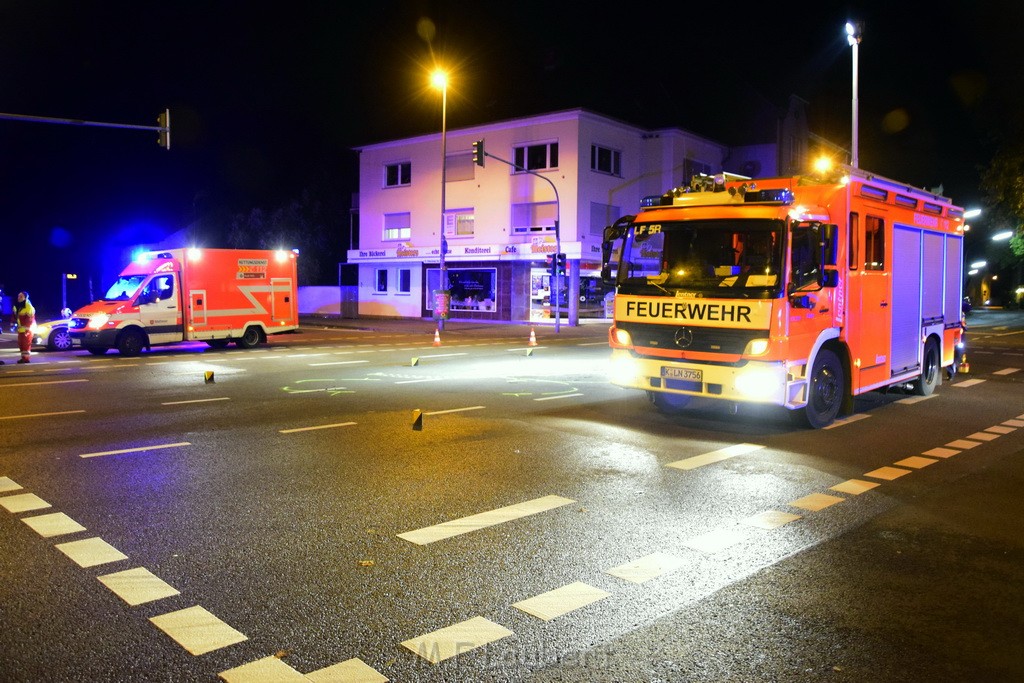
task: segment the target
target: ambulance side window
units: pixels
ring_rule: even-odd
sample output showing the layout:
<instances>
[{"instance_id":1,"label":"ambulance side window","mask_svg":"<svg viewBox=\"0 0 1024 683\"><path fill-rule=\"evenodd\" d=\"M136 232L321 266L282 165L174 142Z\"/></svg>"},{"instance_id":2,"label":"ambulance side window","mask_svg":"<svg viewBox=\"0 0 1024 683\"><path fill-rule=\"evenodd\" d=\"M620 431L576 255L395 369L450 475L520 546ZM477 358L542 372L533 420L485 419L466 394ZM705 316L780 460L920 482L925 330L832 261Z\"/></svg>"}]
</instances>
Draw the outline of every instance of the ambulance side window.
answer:
<instances>
[{"instance_id":1,"label":"ambulance side window","mask_svg":"<svg viewBox=\"0 0 1024 683\"><path fill-rule=\"evenodd\" d=\"M858 249L859 245L859 214L851 211L850 215L848 229L848 253L849 269L854 271L858 269L859 265Z\"/></svg>"},{"instance_id":2,"label":"ambulance side window","mask_svg":"<svg viewBox=\"0 0 1024 683\"><path fill-rule=\"evenodd\" d=\"M864 270L885 270L885 237L884 220L880 217L868 215L865 220L865 239Z\"/></svg>"}]
</instances>

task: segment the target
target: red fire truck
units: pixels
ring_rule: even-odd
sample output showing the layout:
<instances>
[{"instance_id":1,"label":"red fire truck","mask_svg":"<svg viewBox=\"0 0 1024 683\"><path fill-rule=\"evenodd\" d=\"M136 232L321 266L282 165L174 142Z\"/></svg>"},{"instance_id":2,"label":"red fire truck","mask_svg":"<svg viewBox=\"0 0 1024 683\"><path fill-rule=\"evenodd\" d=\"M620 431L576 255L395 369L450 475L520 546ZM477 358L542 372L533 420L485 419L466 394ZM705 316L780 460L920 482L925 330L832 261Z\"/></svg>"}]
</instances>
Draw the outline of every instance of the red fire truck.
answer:
<instances>
[{"instance_id":1,"label":"red fire truck","mask_svg":"<svg viewBox=\"0 0 1024 683\"><path fill-rule=\"evenodd\" d=\"M75 312L69 327L73 341L96 355L115 347L122 355L135 356L149 346L201 339L212 347L221 348L232 342L245 349L266 341L267 335L293 331L298 327L296 252L289 251L208 249L171 249L142 253L125 268L103 297Z\"/></svg>"},{"instance_id":2,"label":"red fire truck","mask_svg":"<svg viewBox=\"0 0 1024 683\"><path fill-rule=\"evenodd\" d=\"M727 174L695 177L690 186L645 199L638 215L624 217L605 230L603 277L615 286L614 323L609 330L613 384L644 390L659 410L676 413L695 397L784 406L814 428L826 427L839 415L852 413L854 396L893 385L905 385L922 395L930 395L941 382L944 367L951 365L961 330L963 211L947 198L847 166L831 178L790 177L753 180Z\"/></svg>"}]
</instances>

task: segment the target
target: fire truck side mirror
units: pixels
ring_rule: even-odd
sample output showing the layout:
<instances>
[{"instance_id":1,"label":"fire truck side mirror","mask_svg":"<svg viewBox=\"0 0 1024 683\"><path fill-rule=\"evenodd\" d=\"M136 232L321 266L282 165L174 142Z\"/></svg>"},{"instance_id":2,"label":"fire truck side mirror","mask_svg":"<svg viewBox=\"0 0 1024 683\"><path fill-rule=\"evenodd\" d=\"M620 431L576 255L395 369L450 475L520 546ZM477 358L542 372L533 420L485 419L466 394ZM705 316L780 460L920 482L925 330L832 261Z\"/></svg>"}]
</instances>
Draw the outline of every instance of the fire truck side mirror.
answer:
<instances>
[{"instance_id":1,"label":"fire truck side mirror","mask_svg":"<svg viewBox=\"0 0 1024 683\"><path fill-rule=\"evenodd\" d=\"M822 273L821 284L822 287L833 288L838 286L839 275L837 270L826 270Z\"/></svg>"},{"instance_id":2,"label":"fire truck side mirror","mask_svg":"<svg viewBox=\"0 0 1024 683\"><path fill-rule=\"evenodd\" d=\"M828 266L835 266L837 262L837 243L836 238L837 226L833 224L826 224L822 226L822 264Z\"/></svg>"}]
</instances>

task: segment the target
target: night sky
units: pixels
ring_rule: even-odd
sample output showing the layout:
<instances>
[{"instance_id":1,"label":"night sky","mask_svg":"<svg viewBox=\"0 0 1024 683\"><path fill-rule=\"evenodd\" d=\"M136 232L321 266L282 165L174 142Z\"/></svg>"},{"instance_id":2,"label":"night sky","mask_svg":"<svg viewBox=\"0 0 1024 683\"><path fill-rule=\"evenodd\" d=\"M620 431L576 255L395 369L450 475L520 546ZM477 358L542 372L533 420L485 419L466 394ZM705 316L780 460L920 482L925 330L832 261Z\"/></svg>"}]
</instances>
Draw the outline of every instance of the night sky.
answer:
<instances>
[{"instance_id":1,"label":"night sky","mask_svg":"<svg viewBox=\"0 0 1024 683\"><path fill-rule=\"evenodd\" d=\"M962 206L980 203L979 173L1024 111L1024 58L1020 57L1024 5L1009 2L933 3L925 13L896 3L626 3L601 10L598 3L536 2L377 2L359 9L349 2L191 2L0 1L0 112L152 126L165 107L172 111L172 146L168 152L157 145L155 132L0 120L0 223L5 246L0 275L7 294L29 287L39 308L56 308L61 272L83 270L93 250L110 241L154 241L199 217L272 206L328 179L345 204L356 189L356 146L437 131L440 126L440 94L428 88L426 75L435 58L453 69L448 104L449 128L580 107L649 128L680 127L731 145L760 141L754 114L784 106L792 94L807 100L812 131L845 146L850 138L851 53L842 30L848 17L865 23L860 53L860 167L921 187L938 188Z\"/></svg>"}]
</instances>

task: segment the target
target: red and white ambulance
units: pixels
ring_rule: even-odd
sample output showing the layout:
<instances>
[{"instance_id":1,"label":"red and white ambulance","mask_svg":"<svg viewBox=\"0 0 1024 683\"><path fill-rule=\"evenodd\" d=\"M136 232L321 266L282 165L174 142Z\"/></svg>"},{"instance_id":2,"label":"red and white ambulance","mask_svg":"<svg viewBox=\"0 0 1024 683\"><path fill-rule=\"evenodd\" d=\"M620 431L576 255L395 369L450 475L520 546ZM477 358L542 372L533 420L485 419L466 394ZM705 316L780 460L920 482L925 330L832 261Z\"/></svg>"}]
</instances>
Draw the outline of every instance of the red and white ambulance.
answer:
<instances>
[{"instance_id":1,"label":"red and white ambulance","mask_svg":"<svg viewBox=\"0 0 1024 683\"><path fill-rule=\"evenodd\" d=\"M71 335L76 344L99 356L114 347L123 355L134 356L151 346L198 340L219 349L231 342L242 348L250 348L266 341L268 335L293 331L298 328L297 285L297 254L292 251L210 249L171 249L143 253L124 269L102 298L76 311L70 323Z\"/></svg>"}]
</instances>

